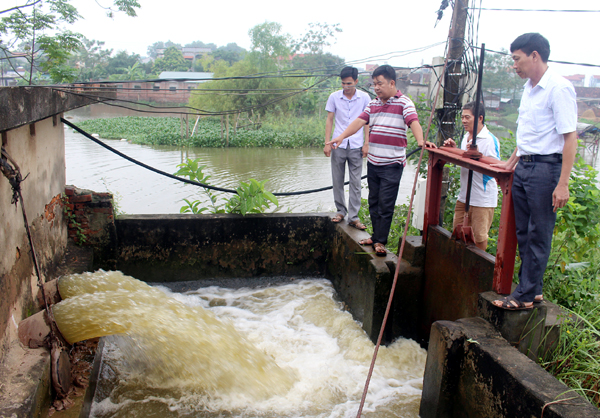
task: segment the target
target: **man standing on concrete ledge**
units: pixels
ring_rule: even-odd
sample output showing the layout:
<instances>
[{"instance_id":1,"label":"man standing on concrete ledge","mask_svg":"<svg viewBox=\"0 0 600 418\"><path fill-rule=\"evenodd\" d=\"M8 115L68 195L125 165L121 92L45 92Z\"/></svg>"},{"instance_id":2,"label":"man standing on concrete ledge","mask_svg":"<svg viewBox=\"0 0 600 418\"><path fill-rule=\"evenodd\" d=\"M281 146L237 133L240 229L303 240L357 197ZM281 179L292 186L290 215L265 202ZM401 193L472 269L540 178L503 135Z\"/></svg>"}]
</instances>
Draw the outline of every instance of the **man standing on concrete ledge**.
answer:
<instances>
[{"instance_id":1,"label":"man standing on concrete ledge","mask_svg":"<svg viewBox=\"0 0 600 418\"><path fill-rule=\"evenodd\" d=\"M384 65L377 68L372 75L375 93L379 96L370 102L362 114L350 124L346 130L327 144L335 148L347 138L355 133L368 123L370 131L369 138L367 173L369 192L369 210L373 228L373 234L370 238L360 241L360 245L372 245L377 256L386 256L387 252L385 248L391 224L400 181L406 160L407 128L409 126L419 146L435 147L434 143L423 140L423 132L418 120L418 116L413 102L396 88L396 74L394 68L388 65Z\"/></svg>"},{"instance_id":2,"label":"man standing on concrete ledge","mask_svg":"<svg viewBox=\"0 0 600 418\"><path fill-rule=\"evenodd\" d=\"M361 181L363 162L363 158L367 156L368 144L368 131L361 127L355 134L346 139L337 148L332 149L328 142L332 137L332 128L335 120L335 128L333 135L338 136L361 114L371 100L369 95L356 89L358 78L358 70L353 67L344 67L340 74L342 89L331 94L326 105L327 116L325 138L324 155L331 158L332 177L334 200L337 211L336 216L331 220L335 223L340 223L347 214L349 225L361 230L367 229L360 221L358 217L361 201ZM344 191L345 168L348 163L349 179L349 190L348 207L346 207Z\"/></svg>"},{"instance_id":3,"label":"man standing on concrete ledge","mask_svg":"<svg viewBox=\"0 0 600 418\"><path fill-rule=\"evenodd\" d=\"M521 78L527 79L522 96L517 123L517 147L508 161L495 166L510 170L515 169L512 190L518 243L521 262L518 285L515 291L507 297L493 302L495 306L510 310L531 309L534 303L542 300L543 277L549 257L557 209L564 207L569 198L569 179L577 148L577 108L574 88L570 82L553 72L547 65L550 49L547 39L538 33L527 33L518 37L511 45L513 67Z\"/></svg>"}]
</instances>

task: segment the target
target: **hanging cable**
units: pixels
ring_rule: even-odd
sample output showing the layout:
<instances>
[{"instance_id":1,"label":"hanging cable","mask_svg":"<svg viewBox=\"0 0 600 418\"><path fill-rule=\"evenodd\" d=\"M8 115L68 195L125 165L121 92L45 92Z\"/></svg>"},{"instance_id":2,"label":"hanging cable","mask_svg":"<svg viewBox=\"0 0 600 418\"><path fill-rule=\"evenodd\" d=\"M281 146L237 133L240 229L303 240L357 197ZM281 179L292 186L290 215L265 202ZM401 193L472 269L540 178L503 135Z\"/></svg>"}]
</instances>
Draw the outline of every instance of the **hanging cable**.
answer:
<instances>
[{"instance_id":1,"label":"hanging cable","mask_svg":"<svg viewBox=\"0 0 600 418\"><path fill-rule=\"evenodd\" d=\"M111 147L65 119L61 117L61 122L62 122L87 138L93 141L111 152L133 163L156 173L175 180L189 184L202 187L206 189L235 194L237 191L233 189L224 188L201 183L171 174L155 168L139 161ZM328 186L320 188L302 191L290 192L276 192L272 195L279 196L292 196L308 194L331 190L334 186ZM407 159L421 149L417 148L406 155ZM360 178L362 179L366 179L366 175ZM345 185L349 185L349 181L344 183Z\"/></svg>"}]
</instances>

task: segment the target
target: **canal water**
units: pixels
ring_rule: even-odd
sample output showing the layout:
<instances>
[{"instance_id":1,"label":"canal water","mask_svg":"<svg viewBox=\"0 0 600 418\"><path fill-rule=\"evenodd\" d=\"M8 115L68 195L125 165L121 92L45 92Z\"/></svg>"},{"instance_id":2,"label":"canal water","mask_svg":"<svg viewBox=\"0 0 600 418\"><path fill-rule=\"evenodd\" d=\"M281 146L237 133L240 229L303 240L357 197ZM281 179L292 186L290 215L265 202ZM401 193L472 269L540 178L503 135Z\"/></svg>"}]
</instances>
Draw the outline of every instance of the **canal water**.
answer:
<instances>
[{"instance_id":1,"label":"canal water","mask_svg":"<svg viewBox=\"0 0 600 418\"><path fill-rule=\"evenodd\" d=\"M216 186L233 189L252 178L259 180L267 180L266 189L272 192L287 192L308 190L331 186L330 158L325 157L321 149L224 148L180 148L169 146L157 146L137 145L117 140L102 140L107 144L121 152L148 165L171 174L177 171L177 165L189 159L201 158L201 164L206 166L204 172L211 176L210 183ZM183 199L209 201L202 188L179 182L152 172L123 159L67 127L65 131L66 174L67 184L99 192L109 191L114 194L119 209L128 214L162 214L177 213L184 204ZM332 190L296 196L279 197L280 211L299 212L324 212L335 211ZM67 119L74 124L87 118L123 116L124 112L117 112L112 108L106 111L97 109L92 112L88 110L73 111L66 114ZM397 203L407 203L414 180L414 166L409 163L404 170ZM363 182L362 197L367 198L366 178ZM366 176L366 159L362 173Z\"/></svg>"},{"instance_id":2,"label":"canal water","mask_svg":"<svg viewBox=\"0 0 600 418\"><path fill-rule=\"evenodd\" d=\"M63 277L58 286L66 299L53 307L54 316L61 332L69 341L106 335L100 376L91 412L93 418L133 417L304 417L337 418L356 416L374 347L360 326L335 298L331 282L320 278L288 279L277 286L266 288L229 288L213 286L176 293L163 286L152 287L119 272L99 272ZM380 348L363 412L363 417L418 417L426 352L416 342L400 338L389 346Z\"/></svg>"}]
</instances>

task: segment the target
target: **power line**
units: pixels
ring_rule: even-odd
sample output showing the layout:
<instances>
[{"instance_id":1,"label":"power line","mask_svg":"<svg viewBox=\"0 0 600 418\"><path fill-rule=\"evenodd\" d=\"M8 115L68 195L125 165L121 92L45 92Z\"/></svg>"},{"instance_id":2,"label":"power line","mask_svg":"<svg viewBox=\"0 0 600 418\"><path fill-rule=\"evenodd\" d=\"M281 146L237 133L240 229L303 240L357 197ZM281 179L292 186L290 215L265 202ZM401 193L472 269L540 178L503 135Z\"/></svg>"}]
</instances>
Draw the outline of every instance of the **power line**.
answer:
<instances>
[{"instance_id":1,"label":"power line","mask_svg":"<svg viewBox=\"0 0 600 418\"><path fill-rule=\"evenodd\" d=\"M600 65L596 64L582 63L578 63L565 61L553 60L548 59L548 62L558 63L559 64L574 65L591 67L595 67L600 68ZM486 48L486 51L495 53L508 56L511 56L511 53L507 52L491 50L491 49ZM480 47L474 46L473 47L473 48L478 49L480 49Z\"/></svg>"},{"instance_id":2,"label":"power line","mask_svg":"<svg viewBox=\"0 0 600 418\"><path fill-rule=\"evenodd\" d=\"M499 8L482 8L478 7L476 8L469 8L467 9L474 10L497 11L503 11L526 12L554 12L567 13L571 12L578 13L593 13L600 12L600 10L567 10L545 9L521 9L509 8L505 9Z\"/></svg>"},{"instance_id":3,"label":"power line","mask_svg":"<svg viewBox=\"0 0 600 418\"><path fill-rule=\"evenodd\" d=\"M111 147L65 119L61 118L61 122L62 122L87 138L93 141L99 145L121 157L133 163L156 173L175 180L186 183L217 191L236 194L237 190L231 189L223 188L198 182L174 175L155 168L139 161ZM334 186L327 186L317 189L292 192L274 192L273 195L278 196L291 196L315 193L332 189ZM421 150L421 148L417 148L406 154L406 159L407 159L417 152ZM367 178L366 174L361 179ZM345 183L345 185L349 184L349 181Z\"/></svg>"}]
</instances>

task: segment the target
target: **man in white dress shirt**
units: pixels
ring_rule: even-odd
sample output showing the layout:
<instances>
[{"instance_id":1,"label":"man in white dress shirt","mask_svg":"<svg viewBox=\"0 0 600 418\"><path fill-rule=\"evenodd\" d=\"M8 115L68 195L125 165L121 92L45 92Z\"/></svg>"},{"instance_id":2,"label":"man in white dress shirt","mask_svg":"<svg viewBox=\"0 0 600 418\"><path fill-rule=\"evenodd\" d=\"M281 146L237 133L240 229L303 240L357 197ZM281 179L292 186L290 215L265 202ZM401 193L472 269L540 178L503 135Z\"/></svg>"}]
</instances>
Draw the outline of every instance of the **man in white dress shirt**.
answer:
<instances>
[{"instance_id":1,"label":"man in white dress shirt","mask_svg":"<svg viewBox=\"0 0 600 418\"><path fill-rule=\"evenodd\" d=\"M507 169L515 169L512 190L514 205L517 237L521 261L518 286L510 296L493 302L497 307L510 310L532 309L533 303L542 299L543 277L549 257L557 209L563 207L569 199L569 180L577 149L577 110L575 90L571 83L554 72L547 64L550 51L548 40L538 33L527 33L518 37L511 45L513 67L520 78L527 79L522 96L517 124L517 147L508 161L497 166Z\"/></svg>"},{"instance_id":2,"label":"man in white dress shirt","mask_svg":"<svg viewBox=\"0 0 600 418\"><path fill-rule=\"evenodd\" d=\"M325 138L324 154L331 159L332 176L334 200L337 212L332 221L339 224L347 214L349 225L361 230L367 229L365 225L361 223L358 217L361 201L361 182L363 159L367 156L368 148L368 130L361 127L356 133L343 141L340 146L334 149L326 143L332 139L332 129L335 121L335 128L333 132L333 137L339 136L363 111L371 100L368 94L356 89L358 78L358 70L353 67L345 67L340 74L342 89L331 94L326 105L327 116ZM348 164L349 178L349 188L348 207L346 203L344 191L345 168Z\"/></svg>"}]
</instances>

